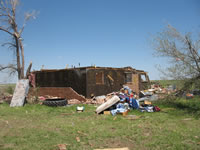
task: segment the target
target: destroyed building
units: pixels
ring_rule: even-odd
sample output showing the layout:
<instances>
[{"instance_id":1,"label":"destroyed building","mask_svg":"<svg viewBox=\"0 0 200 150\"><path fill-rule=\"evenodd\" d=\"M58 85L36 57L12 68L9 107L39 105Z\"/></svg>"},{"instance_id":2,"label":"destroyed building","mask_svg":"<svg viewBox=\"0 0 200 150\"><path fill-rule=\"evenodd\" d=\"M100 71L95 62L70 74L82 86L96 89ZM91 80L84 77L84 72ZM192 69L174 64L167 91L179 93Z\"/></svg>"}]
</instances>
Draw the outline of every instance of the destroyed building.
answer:
<instances>
[{"instance_id":1,"label":"destroyed building","mask_svg":"<svg viewBox=\"0 0 200 150\"><path fill-rule=\"evenodd\" d=\"M64 90L68 87L72 88L75 91L79 94L89 98L93 95L95 96L104 95L110 93L114 91L118 91L125 85L129 86L132 90L138 94L141 90L147 89L150 84L149 78L147 73L143 71L134 69L130 67L120 68L102 67L98 67L92 66L90 67L84 67L64 69L54 70L47 70L33 71L31 74L33 75L34 81L33 85L40 88L40 89L45 88L46 88L48 92L48 88L53 88L53 90L49 91L50 93L63 92L62 89ZM56 89L60 89L57 92Z\"/></svg>"}]
</instances>

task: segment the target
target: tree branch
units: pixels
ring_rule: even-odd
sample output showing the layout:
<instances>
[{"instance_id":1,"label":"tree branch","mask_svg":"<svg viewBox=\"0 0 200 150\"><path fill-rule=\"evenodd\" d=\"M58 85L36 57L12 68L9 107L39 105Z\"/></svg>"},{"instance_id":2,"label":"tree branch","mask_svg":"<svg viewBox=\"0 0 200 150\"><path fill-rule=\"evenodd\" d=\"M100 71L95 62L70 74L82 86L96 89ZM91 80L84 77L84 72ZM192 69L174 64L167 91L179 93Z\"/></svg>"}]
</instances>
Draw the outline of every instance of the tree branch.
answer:
<instances>
[{"instance_id":1,"label":"tree branch","mask_svg":"<svg viewBox=\"0 0 200 150\"><path fill-rule=\"evenodd\" d=\"M4 31L5 32L6 32L12 36L14 35L14 34L6 29L5 29L2 27L0 27L0 30Z\"/></svg>"},{"instance_id":2,"label":"tree branch","mask_svg":"<svg viewBox=\"0 0 200 150\"><path fill-rule=\"evenodd\" d=\"M0 71L2 71L7 69L11 69L17 71L16 65L12 64L7 64L9 65L5 66L0 65Z\"/></svg>"},{"instance_id":3,"label":"tree branch","mask_svg":"<svg viewBox=\"0 0 200 150\"><path fill-rule=\"evenodd\" d=\"M167 70L166 71L165 76L167 73L172 73L169 75L174 75L174 77L181 75L186 78L191 77L200 76L200 57L199 53L200 45L200 40L197 40L195 44L197 45L194 45L192 39L190 39L191 33L187 33L184 35L179 32L173 27L169 25L168 26L163 32L158 33L158 35L154 37L153 45L156 52L156 56L168 58L172 66L169 66Z\"/></svg>"},{"instance_id":4,"label":"tree branch","mask_svg":"<svg viewBox=\"0 0 200 150\"><path fill-rule=\"evenodd\" d=\"M197 58L196 57L194 53L195 53L195 50L193 49L191 39L190 41L189 37L186 36L185 38L186 40L186 44L187 42L188 48L189 50L192 55L193 59L195 62L197 69L197 70L200 74L200 69Z\"/></svg>"},{"instance_id":5,"label":"tree branch","mask_svg":"<svg viewBox=\"0 0 200 150\"><path fill-rule=\"evenodd\" d=\"M26 25L27 21L31 19L32 17L34 20L37 12L35 11L31 11L33 12L27 13L26 12L25 17L24 22L21 29L20 28L19 35L21 36L22 33Z\"/></svg>"},{"instance_id":6,"label":"tree branch","mask_svg":"<svg viewBox=\"0 0 200 150\"><path fill-rule=\"evenodd\" d=\"M3 43L2 46L11 45L9 46L16 47L16 44L8 42L7 43Z\"/></svg>"}]
</instances>

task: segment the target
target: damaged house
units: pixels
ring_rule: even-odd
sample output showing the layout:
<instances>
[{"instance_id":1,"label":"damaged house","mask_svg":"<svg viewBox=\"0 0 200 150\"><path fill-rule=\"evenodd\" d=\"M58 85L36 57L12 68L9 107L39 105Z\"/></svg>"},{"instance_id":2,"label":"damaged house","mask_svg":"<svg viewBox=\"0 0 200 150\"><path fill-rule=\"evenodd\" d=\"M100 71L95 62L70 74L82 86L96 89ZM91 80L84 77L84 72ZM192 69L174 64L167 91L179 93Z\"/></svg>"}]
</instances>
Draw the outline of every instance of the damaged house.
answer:
<instances>
[{"instance_id":1,"label":"damaged house","mask_svg":"<svg viewBox=\"0 0 200 150\"><path fill-rule=\"evenodd\" d=\"M147 89L150 84L149 78L146 72L139 70L134 69L130 67L121 68L101 67L96 67L90 66L92 67L86 67L74 68L55 70L45 70L35 71L31 73L33 80L32 85L35 87L39 87L39 91L40 90L46 91L45 94L53 95L55 96L56 94L62 97L66 97L65 94L70 95L70 92L67 92L67 90L74 90L79 94L84 96L89 99L91 96L95 96L104 95L110 93L114 91L118 91L125 85L129 86L132 90L138 94L141 90Z\"/></svg>"}]
</instances>

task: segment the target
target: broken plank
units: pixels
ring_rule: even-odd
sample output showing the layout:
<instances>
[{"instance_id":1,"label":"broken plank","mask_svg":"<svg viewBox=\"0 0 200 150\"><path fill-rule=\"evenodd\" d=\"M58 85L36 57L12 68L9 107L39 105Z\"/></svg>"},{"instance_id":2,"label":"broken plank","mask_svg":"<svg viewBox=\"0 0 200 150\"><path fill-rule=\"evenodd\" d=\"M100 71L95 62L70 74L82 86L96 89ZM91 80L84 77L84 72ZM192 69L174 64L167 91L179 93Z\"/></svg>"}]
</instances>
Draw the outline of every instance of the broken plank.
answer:
<instances>
[{"instance_id":1,"label":"broken plank","mask_svg":"<svg viewBox=\"0 0 200 150\"><path fill-rule=\"evenodd\" d=\"M104 111L104 115L111 115L111 112L109 111Z\"/></svg>"}]
</instances>

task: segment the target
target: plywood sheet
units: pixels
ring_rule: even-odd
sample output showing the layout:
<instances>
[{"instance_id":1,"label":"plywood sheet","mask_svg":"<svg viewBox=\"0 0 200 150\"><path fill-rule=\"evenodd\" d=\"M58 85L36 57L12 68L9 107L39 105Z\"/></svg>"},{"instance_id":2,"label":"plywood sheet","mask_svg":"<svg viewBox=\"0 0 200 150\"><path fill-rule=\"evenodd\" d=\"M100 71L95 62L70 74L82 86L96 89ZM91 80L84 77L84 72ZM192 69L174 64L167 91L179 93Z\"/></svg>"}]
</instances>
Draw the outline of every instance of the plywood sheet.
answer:
<instances>
[{"instance_id":1,"label":"plywood sheet","mask_svg":"<svg viewBox=\"0 0 200 150\"><path fill-rule=\"evenodd\" d=\"M29 80L27 79L21 79L23 80L19 80L16 85L15 89L14 94L11 101L10 107L23 106L25 101L25 99L28 93L29 87Z\"/></svg>"}]
</instances>

